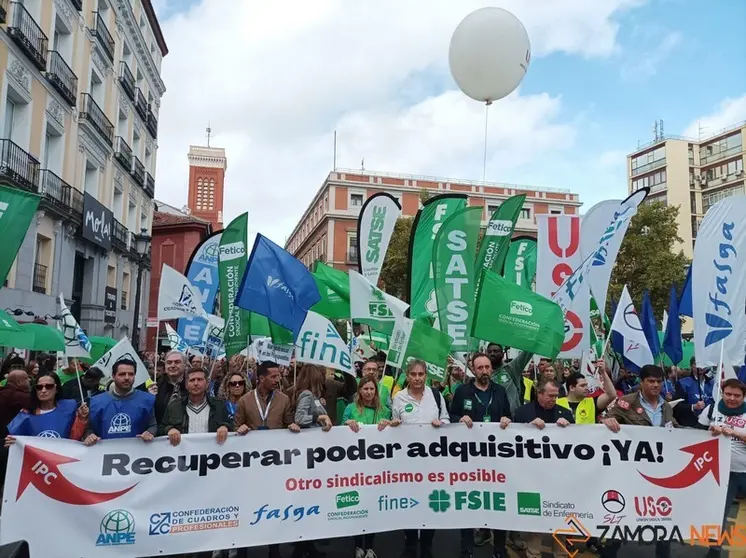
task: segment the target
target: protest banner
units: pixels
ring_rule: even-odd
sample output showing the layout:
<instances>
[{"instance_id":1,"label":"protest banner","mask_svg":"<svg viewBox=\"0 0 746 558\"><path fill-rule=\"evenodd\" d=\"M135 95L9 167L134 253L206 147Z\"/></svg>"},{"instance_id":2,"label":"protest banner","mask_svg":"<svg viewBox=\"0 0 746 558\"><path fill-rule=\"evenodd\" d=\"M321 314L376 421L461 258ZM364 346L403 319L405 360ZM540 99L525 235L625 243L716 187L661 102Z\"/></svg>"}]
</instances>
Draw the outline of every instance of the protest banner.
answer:
<instances>
[{"instance_id":1,"label":"protest banner","mask_svg":"<svg viewBox=\"0 0 746 558\"><path fill-rule=\"evenodd\" d=\"M361 533L420 528L453 529L481 526L512 531L550 533L564 527L566 518L573 513L595 536L608 527L652 530L688 535L690 524L720 524L730 463L729 440L702 431L623 426L619 435L600 425L561 428L551 424L541 431L532 426L512 424L504 431L495 423L476 423L471 430L460 424L435 429L429 425L388 428L380 433L375 426L364 426L358 434L343 426L327 432L315 429L295 434L287 430L252 432L245 436L233 435L221 446L212 434L184 435L178 448L163 438L147 443L134 439L103 441L90 448L69 440L21 437L10 447L0 535L1 541L28 540L32 555L48 558L156 556L355 535ZM560 469L578 482L554 482Z\"/></svg>"}]
</instances>

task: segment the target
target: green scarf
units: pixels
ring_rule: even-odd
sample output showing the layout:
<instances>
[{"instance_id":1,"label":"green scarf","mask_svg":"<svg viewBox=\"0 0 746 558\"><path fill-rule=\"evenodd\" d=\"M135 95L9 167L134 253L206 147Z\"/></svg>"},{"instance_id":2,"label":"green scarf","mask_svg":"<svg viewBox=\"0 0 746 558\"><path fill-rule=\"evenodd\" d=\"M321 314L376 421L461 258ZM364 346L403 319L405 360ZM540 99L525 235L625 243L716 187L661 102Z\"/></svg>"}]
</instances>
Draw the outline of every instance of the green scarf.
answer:
<instances>
[{"instance_id":1,"label":"green scarf","mask_svg":"<svg viewBox=\"0 0 746 558\"><path fill-rule=\"evenodd\" d=\"M736 416L746 414L746 402L742 402L742 404L738 407L733 409L726 407L724 400L721 399L718 404L718 410L722 415L727 416Z\"/></svg>"}]
</instances>

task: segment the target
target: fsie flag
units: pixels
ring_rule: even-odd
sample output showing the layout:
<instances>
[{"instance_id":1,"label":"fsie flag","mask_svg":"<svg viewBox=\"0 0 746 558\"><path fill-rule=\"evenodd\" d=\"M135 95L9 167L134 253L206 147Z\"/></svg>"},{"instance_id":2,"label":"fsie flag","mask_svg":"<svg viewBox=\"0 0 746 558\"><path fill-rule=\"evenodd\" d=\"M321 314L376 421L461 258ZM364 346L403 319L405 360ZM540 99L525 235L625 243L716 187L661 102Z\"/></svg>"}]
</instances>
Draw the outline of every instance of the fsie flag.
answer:
<instances>
[{"instance_id":1,"label":"fsie flag","mask_svg":"<svg viewBox=\"0 0 746 558\"><path fill-rule=\"evenodd\" d=\"M374 285L377 285L379 276L393 231L397 220L401 213L401 207L397 200L389 194L381 192L371 196L362 207L358 223L358 241L359 269L361 274Z\"/></svg>"},{"instance_id":2,"label":"fsie flag","mask_svg":"<svg viewBox=\"0 0 746 558\"><path fill-rule=\"evenodd\" d=\"M711 207L702 222L697 235L691 274L691 284L694 323L696 334L694 340L697 366L719 366L721 353L725 364L738 366L743 365L746 339L746 312L744 307L746 296L746 226L743 219L746 213L746 196L730 196Z\"/></svg>"},{"instance_id":3,"label":"fsie flag","mask_svg":"<svg viewBox=\"0 0 746 558\"><path fill-rule=\"evenodd\" d=\"M207 237L195 249L191 256L187 269L186 277L199 293L199 298L206 313L213 314L219 286L218 273L218 264L219 246L222 235L222 230ZM182 318L178 320L177 333L189 345L199 345L204 338L207 321L203 318Z\"/></svg>"}]
</instances>

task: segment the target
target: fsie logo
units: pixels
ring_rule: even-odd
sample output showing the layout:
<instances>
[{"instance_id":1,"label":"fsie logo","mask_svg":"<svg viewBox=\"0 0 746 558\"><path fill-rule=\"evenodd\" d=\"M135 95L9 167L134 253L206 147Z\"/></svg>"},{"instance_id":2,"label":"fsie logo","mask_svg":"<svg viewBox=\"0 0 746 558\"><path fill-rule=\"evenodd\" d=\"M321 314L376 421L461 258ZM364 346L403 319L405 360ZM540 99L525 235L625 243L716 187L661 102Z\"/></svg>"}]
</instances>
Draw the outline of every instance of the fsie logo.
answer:
<instances>
[{"instance_id":1,"label":"fsie logo","mask_svg":"<svg viewBox=\"0 0 746 558\"><path fill-rule=\"evenodd\" d=\"M533 312L533 306L529 303L513 300L510 305L510 313L514 315L527 316L532 316Z\"/></svg>"},{"instance_id":2,"label":"fsie logo","mask_svg":"<svg viewBox=\"0 0 746 558\"><path fill-rule=\"evenodd\" d=\"M135 519L129 511L122 509L117 509L106 514L101 521L99 529L100 532L96 541L96 546L109 546L128 545L135 544Z\"/></svg>"},{"instance_id":3,"label":"fsie logo","mask_svg":"<svg viewBox=\"0 0 746 558\"><path fill-rule=\"evenodd\" d=\"M733 243L733 231L735 223L722 223L722 237L717 255L711 262L715 269L715 284L708 294L708 299L711 306L705 314L705 321L707 328L707 333L705 339L705 347L722 341L732 333L733 327L730 321L724 317L732 314L733 310L739 310L736 308L732 308L724 298L728 296L728 280L733 271L733 264L732 259L737 259L737 253Z\"/></svg>"}]
</instances>

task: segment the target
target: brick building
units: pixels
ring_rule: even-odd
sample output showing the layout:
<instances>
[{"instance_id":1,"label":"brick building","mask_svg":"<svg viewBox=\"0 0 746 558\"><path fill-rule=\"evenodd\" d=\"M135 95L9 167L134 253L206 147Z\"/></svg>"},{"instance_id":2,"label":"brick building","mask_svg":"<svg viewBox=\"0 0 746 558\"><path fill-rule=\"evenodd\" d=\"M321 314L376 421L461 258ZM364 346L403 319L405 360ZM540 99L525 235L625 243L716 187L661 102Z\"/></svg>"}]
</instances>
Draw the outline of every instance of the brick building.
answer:
<instances>
[{"instance_id":1,"label":"brick building","mask_svg":"<svg viewBox=\"0 0 746 558\"><path fill-rule=\"evenodd\" d=\"M223 229L224 180L227 167L227 160L224 148L190 146L188 154L189 166L188 199L187 204L192 215L210 223L215 231Z\"/></svg>"},{"instance_id":2,"label":"brick building","mask_svg":"<svg viewBox=\"0 0 746 558\"><path fill-rule=\"evenodd\" d=\"M580 203L578 195L566 190L423 176L342 169L337 169L329 174L286 242L286 249L310 267L317 260L321 260L343 270L357 267L357 222L360 210L367 198L378 192L387 192L396 197L402 206L402 217L414 217L421 206L420 199L423 191L436 195L451 192L468 194L468 206L484 206L483 226L487 225L488 219L504 200L514 195L525 193L527 198L516 226L515 235L536 235L536 214L578 214Z\"/></svg>"}]
</instances>

